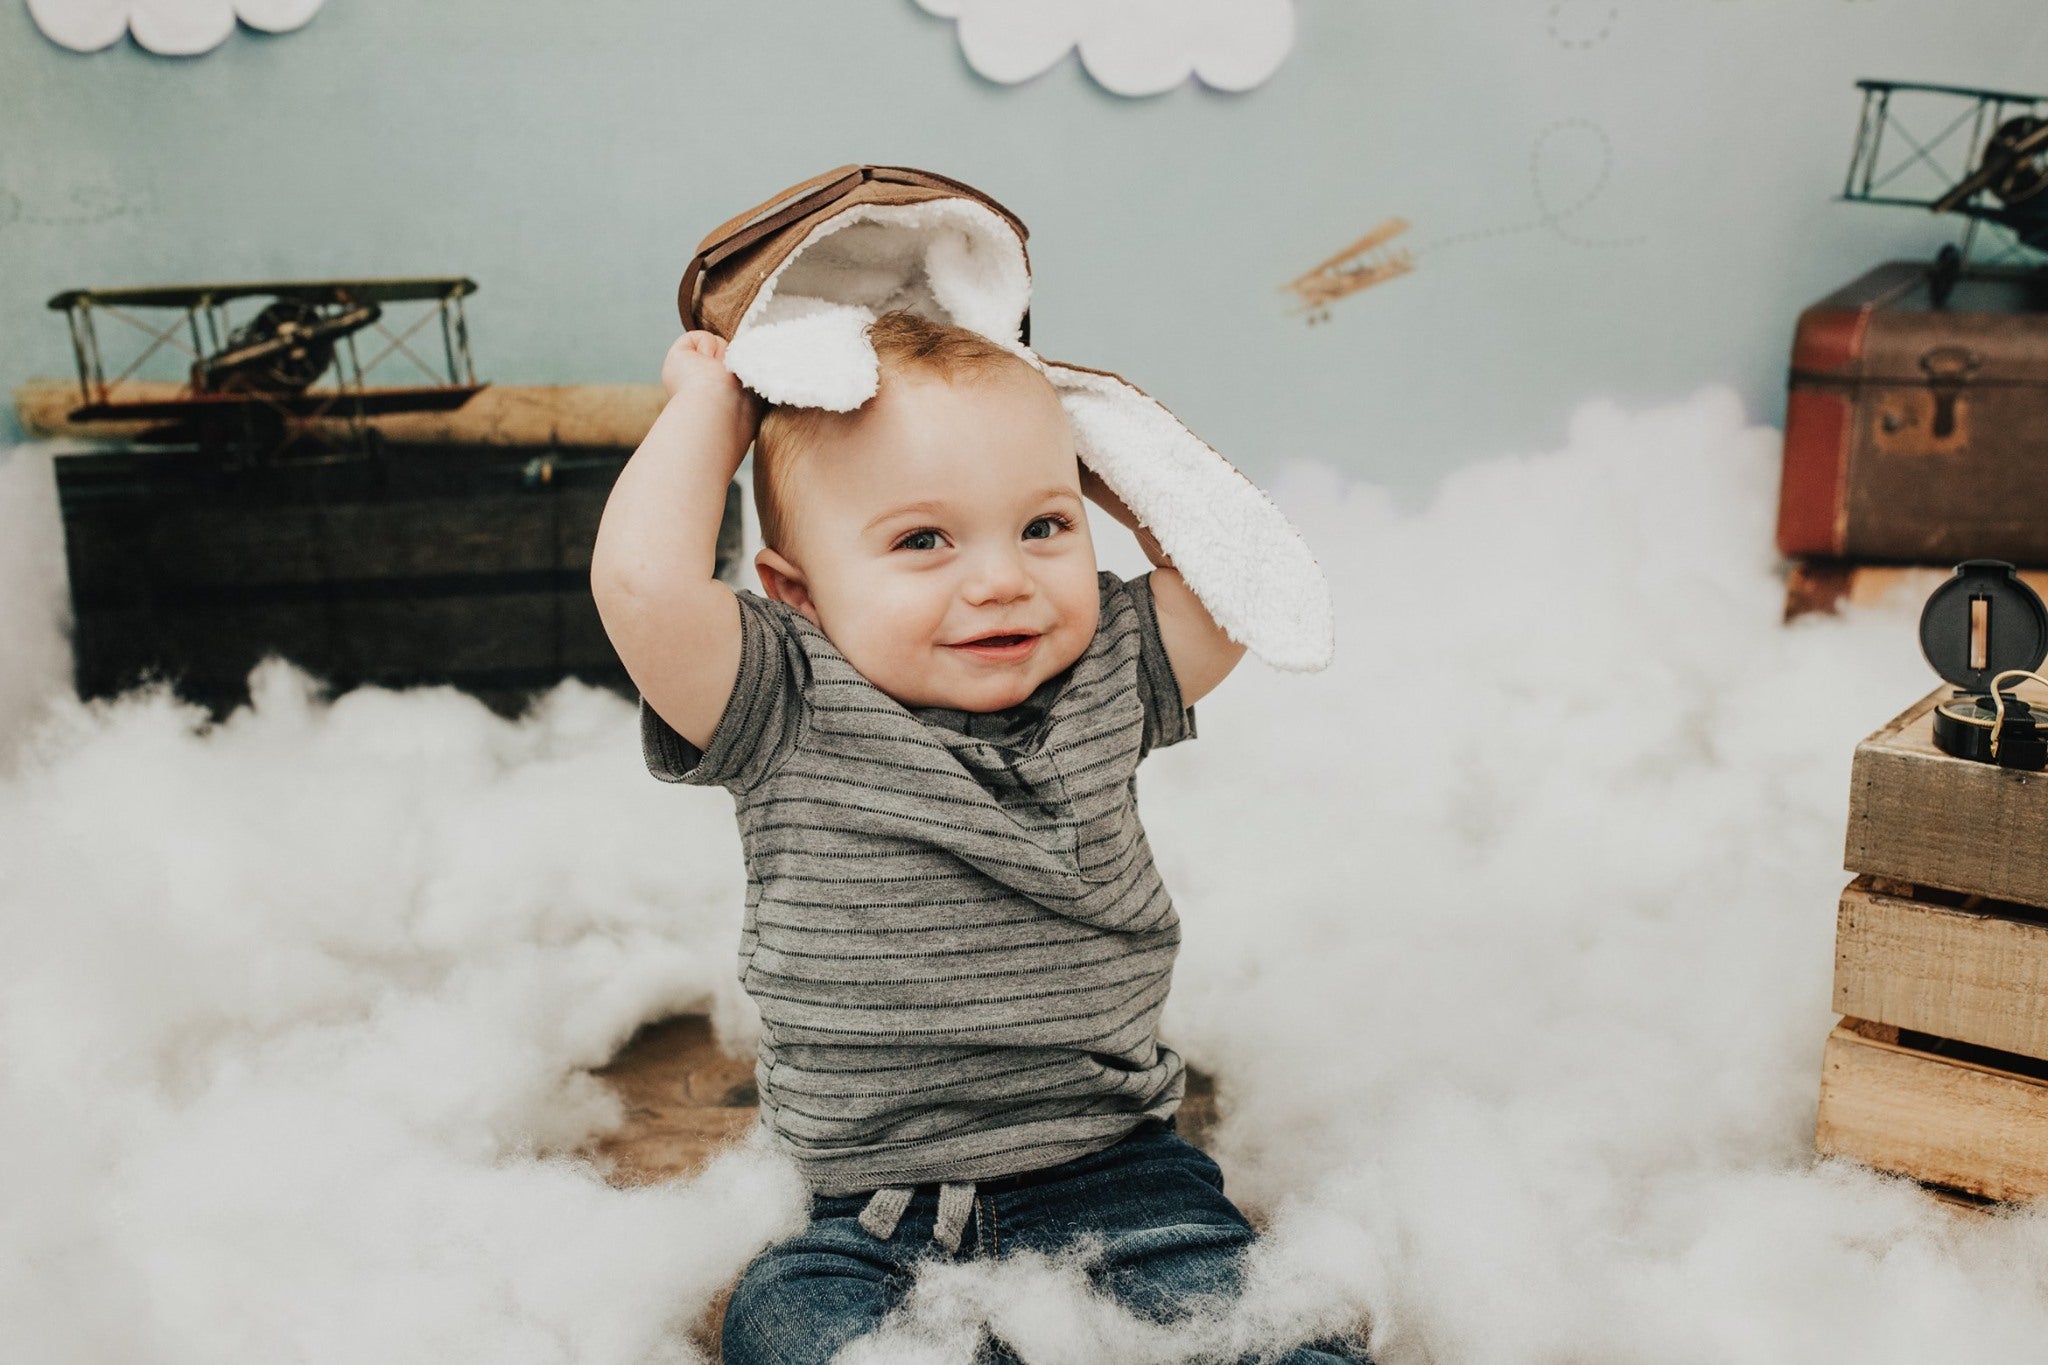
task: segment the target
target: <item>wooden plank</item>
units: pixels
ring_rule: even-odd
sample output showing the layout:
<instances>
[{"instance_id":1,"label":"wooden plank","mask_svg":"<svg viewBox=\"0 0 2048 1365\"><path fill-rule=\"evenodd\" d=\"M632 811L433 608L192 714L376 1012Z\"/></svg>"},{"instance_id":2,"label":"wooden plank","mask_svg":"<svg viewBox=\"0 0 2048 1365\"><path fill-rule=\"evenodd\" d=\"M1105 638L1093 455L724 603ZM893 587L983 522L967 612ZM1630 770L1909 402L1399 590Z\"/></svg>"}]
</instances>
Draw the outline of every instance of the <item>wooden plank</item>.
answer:
<instances>
[{"instance_id":1,"label":"wooden plank","mask_svg":"<svg viewBox=\"0 0 2048 1365\"><path fill-rule=\"evenodd\" d=\"M1820 1153L1851 1158L1873 1168L1996 1200L2032 1199L2048 1193L2048 1081L1981 1063L1935 1054L1903 1043L1898 1029L1845 1017L1825 1043L1815 1142Z\"/></svg>"},{"instance_id":2,"label":"wooden plank","mask_svg":"<svg viewBox=\"0 0 2048 1365\"><path fill-rule=\"evenodd\" d=\"M601 485L536 493L513 490L383 501L328 501L247 505L198 499L138 496L120 503L73 509L66 518L67 561L74 600L83 604L119 599L143 583L159 597L197 588L377 581L418 577L515 573L557 568L588 571L592 543L612 481L608 476Z\"/></svg>"},{"instance_id":3,"label":"wooden plank","mask_svg":"<svg viewBox=\"0 0 2048 1365\"><path fill-rule=\"evenodd\" d=\"M85 607L145 591L160 599L209 588L248 589L290 584L360 583L428 576L528 573L559 567L554 518L547 501L510 498L395 507L350 506L277 508L260 514L233 508L196 508L148 519L89 519L66 527L73 600Z\"/></svg>"},{"instance_id":4,"label":"wooden plank","mask_svg":"<svg viewBox=\"0 0 2048 1365\"><path fill-rule=\"evenodd\" d=\"M1845 560L1794 560L1787 573L1784 619L1788 621L1812 612L1836 613L1843 604L1866 608L1889 603L1923 604L1936 587L1953 575L1953 566L1925 565L1857 564ZM2048 568L2020 568L2019 577L2040 594L2048 598Z\"/></svg>"},{"instance_id":5,"label":"wooden plank","mask_svg":"<svg viewBox=\"0 0 2048 1365\"><path fill-rule=\"evenodd\" d=\"M651 1023L639 1029L611 1063L592 1072L621 1098L626 1120L618 1130L598 1138L580 1153L593 1161L613 1187L623 1188L691 1177L723 1147L741 1140L758 1119L752 1055L726 1055L719 1047L705 1015L686 1015ZM732 1290L730 1285L716 1293L689 1332L713 1361L719 1359L722 1319Z\"/></svg>"},{"instance_id":6,"label":"wooden plank","mask_svg":"<svg viewBox=\"0 0 2048 1365\"><path fill-rule=\"evenodd\" d=\"M641 1028L610 1064L593 1072L619 1096L627 1112L622 1128L595 1141L587 1150L614 1186L627 1187L694 1175L719 1148L740 1139L758 1118L754 1057L750 1054L729 1056L720 1049L706 1017L690 1014L656 1022Z\"/></svg>"},{"instance_id":7,"label":"wooden plank","mask_svg":"<svg viewBox=\"0 0 2048 1365\"><path fill-rule=\"evenodd\" d=\"M1850 804L1844 859L1846 870L2038 907L2048 905L2048 775L1955 758L1934 746L1931 713L1953 690L1944 684L1857 745L1852 765ZM2035 683L2018 690L2028 700L2048 700Z\"/></svg>"},{"instance_id":8,"label":"wooden plank","mask_svg":"<svg viewBox=\"0 0 2048 1365\"><path fill-rule=\"evenodd\" d=\"M2048 1058L2048 912L1930 889L1922 893L1887 891L1877 879L1859 877L1846 887L1839 902L1833 1008L1843 1015L2038 1058Z\"/></svg>"},{"instance_id":9,"label":"wooden plank","mask_svg":"<svg viewBox=\"0 0 2048 1365\"><path fill-rule=\"evenodd\" d=\"M381 415L370 422L391 441L414 445L465 445L634 450L666 403L666 391L658 384L490 385L454 411ZM72 423L68 414L85 403L76 380L32 379L16 387L14 394L19 421L29 436L134 439L162 423L148 420ZM186 386L173 381L137 381L117 385L115 396L123 400L158 401L176 397ZM305 423L316 441L344 442L348 423L330 417Z\"/></svg>"},{"instance_id":10,"label":"wooden plank","mask_svg":"<svg viewBox=\"0 0 2048 1365\"><path fill-rule=\"evenodd\" d=\"M232 603L94 612L79 618L78 650L92 677L154 662L167 669L221 676L244 674L263 655L278 653L321 677L352 681L396 681L473 671L562 667L560 623L567 617L597 614L587 591L542 590L470 595ZM577 663L610 664L616 658L609 651ZM597 638L584 628L577 638L595 645Z\"/></svg>"}]
</instances>

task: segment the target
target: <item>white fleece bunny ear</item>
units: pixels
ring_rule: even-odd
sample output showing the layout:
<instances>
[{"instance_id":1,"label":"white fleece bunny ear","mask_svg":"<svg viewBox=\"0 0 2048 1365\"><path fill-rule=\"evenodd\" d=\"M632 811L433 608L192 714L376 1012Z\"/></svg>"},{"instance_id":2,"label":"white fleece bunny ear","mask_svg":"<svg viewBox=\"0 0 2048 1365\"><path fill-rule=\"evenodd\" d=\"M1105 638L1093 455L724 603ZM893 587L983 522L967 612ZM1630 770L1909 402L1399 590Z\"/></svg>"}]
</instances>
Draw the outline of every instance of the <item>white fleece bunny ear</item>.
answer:
<instances>
[{"instance_id":1,"label":"white fleece bunny ear","mask_svg":"<svg viewBox=\"0 0 2048 1365\"><path fill-rule=\"evenodd\" d=\"M1334 651L1333 613L1327 584L1304 539L1264 493L1154 400L1114 374L1045 360L1018 340L1029 294L1029 275L1021 240L1006 220L971 199L949 197L902 205L862 203L817 225L761 285L727 345L725 364L746 386L771 403L849 412L878 392L879 366L865 327L883 312L902 308L973 330L1017 354L1048 377L1069 417L1079 456L1153 533L1184 579L1225 633L1276 668L1310 672L1328 666Z\"/></svg>"},{"instance_id":2,"label":"white fleece bunny ear","mask_svg":"<svg viewBox=\"0 0 2048 1365\"><path fill-rule=\"evenodd\" d=\"M869 309L805 298L779 298L776 303L790 305L739 331L726 347L725 365L742 383L772 403L845 412L859 407L879 390L878 360L864 330L878 316Z\"/></svg>"},{"instance_id":3,"label":"white fleece bunny ear","mask_svg":"<svg viewBox=\"0 0 2048 1365\"><path fill-rule=\"evenodd\" d=\"M1305 540L1267 496L1156 401L1114 375L1047 361L1044 369L1067 411L1081 460L1109 486L1159 542L1187 584L1226 634L1278 669L1315 672L1329 665L1334 651L1333 613L1328 585Z\"/></svg>"}]
</instances>

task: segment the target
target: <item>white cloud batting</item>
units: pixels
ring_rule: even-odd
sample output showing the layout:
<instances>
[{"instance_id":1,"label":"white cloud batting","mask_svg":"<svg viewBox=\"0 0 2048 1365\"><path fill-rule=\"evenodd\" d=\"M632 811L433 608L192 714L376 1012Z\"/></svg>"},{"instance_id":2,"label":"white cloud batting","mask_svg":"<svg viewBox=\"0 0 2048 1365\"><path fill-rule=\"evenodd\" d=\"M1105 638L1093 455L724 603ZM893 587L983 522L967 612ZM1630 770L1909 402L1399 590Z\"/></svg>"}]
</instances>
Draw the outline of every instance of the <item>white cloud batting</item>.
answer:
<instances>
[{"instance_id":1,"label":"white cloud batting","mask_svg":"<svg viewBox=\"0 0 2048 1365\"><path fill-rule=\"evenodd\" d=\"M103 49L131 32L138 44L160 55L197 55L214 49L233 32L237 20L267 32L285 32L301 27L311 19L324 0L26 0L31 16L45 35L62 46L86 53Z\"/></svg>"},{"instance_id":2,"label":"white cloud batting","mask_svg":"<svg viewBox=\"0 0 2048 1365\"><path fill-rule=\"evenodd\" d=\"M928 13L956 19L962 50L973 69L992 80L1011 85L1041 74L1077 47L1084 67L1097 82L1120 96L1155 95L1180 85L1192 75L1211 87L1231 91L1248 90L1270 78L1294 44L1295 26L1293 0L917 0Z\"/></svg>"},{"instance_id":3,"label":"white cloud batting","mask_svg":"<svg viewBox=\"0 0 2048 1365\"><path fill-rule=\"evenodd\" d=\"M1365 1311L1382 1365L2041 1362L2048 1328L2048 1211L1962 1221L1915 1187L1813 1151L1854 745L1936 683L1916 644L1917 601L1781 623L1783 584L1772 538L1783 440L1719 386L1656 409L1580 406L1562 443L1457 467L1412 511L1381 486L1347 477L1341 430L1266 485L1318 553L1340 614L1332 667L1288 675L1249 659L1200 706L1201 739L1153 754L1140 775L1144 825L1185 927L1160 1039L1217 1079L1222 1117L1212 1141L1234 1202L1269 1211L1242 1305L1163 1330L1091 1301L1073 1265L1016 1257L927 1263L887 1327L849 1344L839 1365L962 1362L984 1323L1024 1360L1116 1365L1238 1355L1243 1333ZM216 726L159 691L86 706L70 694L61 525L46 449L0 451L0 1360L38 1365L709 1364L686 1334L761 1248L803 1225L801 1179L784 1154L742 1144L692 1178L614 1189L575 1151L626 1114L590 1076L644 1020L705 1008L723 1037L751 1049L759 1027L735 970L747 881L729 797L648 779L629 701L567 682L516 723L447 688L359 689L327 704L282 660L256 671L254 703ZM1135 542L1095 509L1103 566L1125 577L1146 568Z\"/></svg>"}]
</instances>

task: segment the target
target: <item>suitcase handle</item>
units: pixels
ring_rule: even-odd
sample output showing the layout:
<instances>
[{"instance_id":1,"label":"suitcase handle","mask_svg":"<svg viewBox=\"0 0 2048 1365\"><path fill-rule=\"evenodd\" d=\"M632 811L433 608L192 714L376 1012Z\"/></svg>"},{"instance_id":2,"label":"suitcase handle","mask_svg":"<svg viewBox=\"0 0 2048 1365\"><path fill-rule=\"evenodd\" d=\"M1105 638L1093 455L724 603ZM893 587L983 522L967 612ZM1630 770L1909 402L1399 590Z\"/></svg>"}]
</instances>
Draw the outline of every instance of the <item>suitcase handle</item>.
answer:
<instances>
[{"instance_id":1,"label":"suitcase handle","mask_svg":"<svg viewBox=\"0 0 2048 1365\"><path fill-rule=\"evenodd\" d=\"M1934 395L1935 409L1931 433L1936 438L1946 439L1954 433L1956 407L1961 391L1967 384L1971 375L1982 365L1982 356L1965 347L1954 344L1933 347L1919 357L1919 365L1926 374Z\"/></svg>"}]
</instances>

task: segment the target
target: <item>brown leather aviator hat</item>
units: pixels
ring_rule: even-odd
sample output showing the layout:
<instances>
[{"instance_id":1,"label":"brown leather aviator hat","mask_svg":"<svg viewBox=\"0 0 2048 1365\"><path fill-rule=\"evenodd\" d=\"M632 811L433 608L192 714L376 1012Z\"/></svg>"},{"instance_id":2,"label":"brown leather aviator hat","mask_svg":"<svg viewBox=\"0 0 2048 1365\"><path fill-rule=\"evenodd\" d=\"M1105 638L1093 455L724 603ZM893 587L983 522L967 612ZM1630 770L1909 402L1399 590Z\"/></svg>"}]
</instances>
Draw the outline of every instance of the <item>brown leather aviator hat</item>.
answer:
<instances>
[{"instance_id":1,"label":"brown leather aviator hat","mask_svg":"<svg viewBox=\"0 0 2048 1365\"><path fill-rule=\"evenodd\" d=\"M679 310L685 329L710 331L728 341L725 364L745 386L770 403L850 412L879 391L879 365L865 328L884 312L902 308L973 331L1017 354L1048 378L1067 413L1079 457L1148 528L1219 626L1271 666L1293 671L1318 671L1332 660L1334 631L1329 587L1305 540L1267 496L1160 404L1114 373L1041 358L1028 347L1030 272L1023 221L986 194L949 177L905 167L848 164L795 185L718 227L704 239L680 283Z\"/></svg>"}]
</instances>

